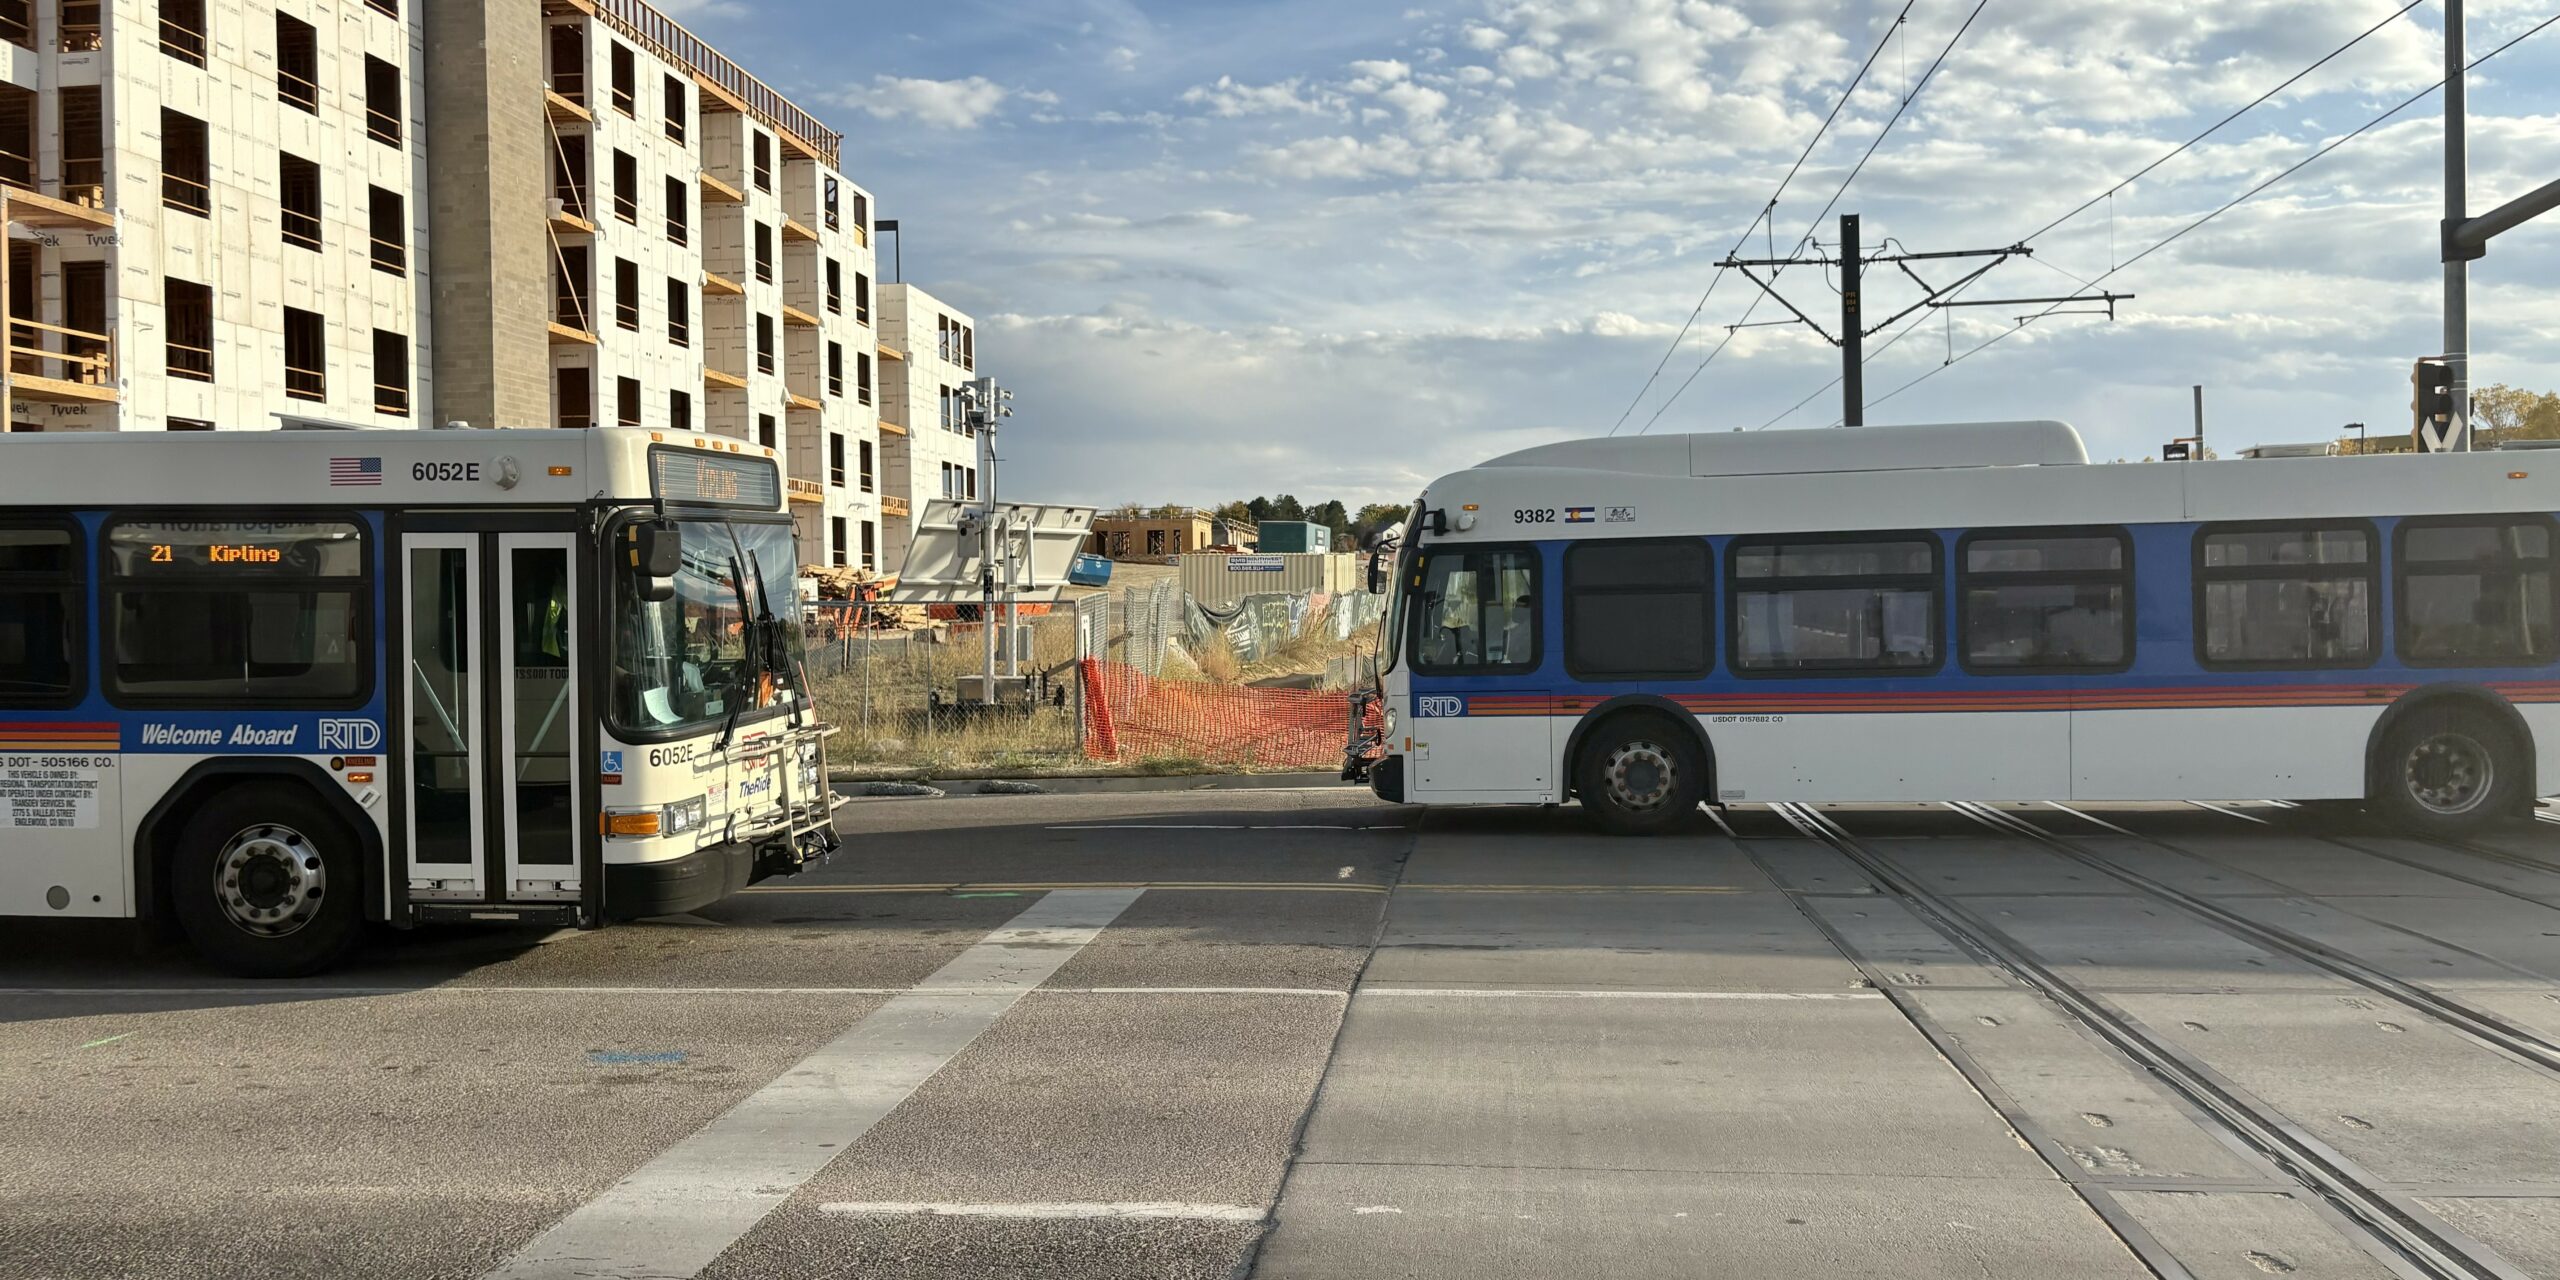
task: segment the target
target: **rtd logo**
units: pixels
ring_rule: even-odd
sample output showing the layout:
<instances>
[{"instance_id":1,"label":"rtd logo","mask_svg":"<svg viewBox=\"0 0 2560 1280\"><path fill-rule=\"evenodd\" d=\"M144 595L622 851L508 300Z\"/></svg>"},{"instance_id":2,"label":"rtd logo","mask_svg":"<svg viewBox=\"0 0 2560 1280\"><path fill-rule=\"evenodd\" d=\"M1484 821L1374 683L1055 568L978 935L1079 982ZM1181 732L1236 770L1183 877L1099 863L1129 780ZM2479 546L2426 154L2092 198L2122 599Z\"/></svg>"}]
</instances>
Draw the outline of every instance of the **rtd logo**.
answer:
<instances>
[{"instance_id":1,"label":"rtd logo","mask_svg":"<svg viewBox=\"0 0 2560 1280\"><path fill-rule=\"evenodd\" d=\"M377 722L363 719L324 719L318 721L316 750L331 752L366 752L378 749L381 738L381 727Z\"/></svg>"},{"instance_id":2,"label":"rtd logo","mask_svg":"<svg viewBox=\"0 0 2560 1280\"><path fill-rule=\"evenodd\" d=\"M1418 718L1439 718L1460 717L1465 714L1465 704L1462 697L1437 695L1420 697L1416 701L1416 713Z\"/></svg>"}]
</instances>

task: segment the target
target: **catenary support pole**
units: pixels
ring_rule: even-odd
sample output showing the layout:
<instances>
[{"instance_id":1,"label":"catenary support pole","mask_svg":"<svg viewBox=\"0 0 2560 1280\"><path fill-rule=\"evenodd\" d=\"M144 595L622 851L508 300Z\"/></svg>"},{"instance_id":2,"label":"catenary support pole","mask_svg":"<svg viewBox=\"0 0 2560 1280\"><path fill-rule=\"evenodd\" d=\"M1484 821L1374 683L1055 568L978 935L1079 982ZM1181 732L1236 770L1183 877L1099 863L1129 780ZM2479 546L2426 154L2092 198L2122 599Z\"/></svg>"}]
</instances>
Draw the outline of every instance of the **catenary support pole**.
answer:
<instances>
[{"instance_id":1,"label":"catenary support pole","mask_svg":"<svg viewBox=\"0 0 2560 1280\"><path fill-rule=\"evenodd\" d=\"M2463 0L2445 0L2445 225L2448 235L2467 221L2467 158L2464 21ZM2450 416L2445 445L2449 452L2471 450L2468 354L2468 260L2455 254L2449 242L2444 260L2444 292L2442 352L2450 374Z\"/></svg>"},{"instance_id":2,"label":"catenary support pole","mask_svg":"<svg viewBox=\"0 0 2560 1280\"><path fill-rule=\"evenodd\" d=\"M1863 426L1863 329L1860 310L1862 263L1859 215L1841 215L1839 220L1842 323L1843 381L1843 426L1854 427Z\"/></svg>"}]
</instances>

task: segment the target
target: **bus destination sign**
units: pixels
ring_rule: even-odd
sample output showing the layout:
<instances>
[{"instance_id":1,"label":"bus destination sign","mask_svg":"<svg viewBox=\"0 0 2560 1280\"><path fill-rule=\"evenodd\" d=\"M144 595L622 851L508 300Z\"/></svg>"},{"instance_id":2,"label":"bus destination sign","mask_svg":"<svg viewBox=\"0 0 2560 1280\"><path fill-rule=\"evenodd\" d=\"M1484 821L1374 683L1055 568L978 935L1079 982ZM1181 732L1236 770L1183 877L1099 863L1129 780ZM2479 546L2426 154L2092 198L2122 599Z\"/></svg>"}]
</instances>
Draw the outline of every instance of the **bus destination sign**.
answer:
<instances>
[{"instance_id":1,"label":"bus destination sign","mask_svg":"<svg viewBox=\"0 0 2560 1280\"><path fill-rule=\"evenodd\" d=\"M781 505L781 488L778 465L770 459L733 456L661 447L651 451L653 494L666 502L755 508L769 510Z\"/></svg>"}]
</instances>

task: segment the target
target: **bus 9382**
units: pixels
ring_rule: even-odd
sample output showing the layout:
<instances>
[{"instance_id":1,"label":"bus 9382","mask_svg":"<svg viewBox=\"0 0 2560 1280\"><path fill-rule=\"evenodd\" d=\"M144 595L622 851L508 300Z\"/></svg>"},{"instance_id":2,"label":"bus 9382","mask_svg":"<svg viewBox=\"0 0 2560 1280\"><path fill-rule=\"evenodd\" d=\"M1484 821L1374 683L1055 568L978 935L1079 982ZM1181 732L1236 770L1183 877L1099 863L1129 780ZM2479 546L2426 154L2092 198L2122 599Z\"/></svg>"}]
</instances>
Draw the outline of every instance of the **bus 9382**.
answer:
<instances>
[{"instance_id":1,"label":"bus 9382","mask_svg":"<svg viewBox=\"0 0 2560 1280\"><path fill-rule=\"evenodd\" d=\"M1534 447L1434 481L1400 542L1380 667L1384 733L1353 741L1352 768L1388 799L1432 804L1581 802L1602 826L1627 833L1662 829L1709 801L2360 800L2412 829L2450 835L2522 813L2560 786L2560 763L2540 750L2560 724L2553 576L2560 456L2512 452L2089 466L2078 433L2056 421L1584 440Z\"/></svg>"},{"instance_id":2,"label":"bus 9382","mask_svg":"<svg viewBox=\"0 0 2560 1280\"><path fill-rule=\"evenodd\" d=\"M780 468L771 450L689 433L602 429L12 436L0 452L0 914L65 917L171 916L206 958L243 975L306 974L336 961L366 922L503 921L579 924L693 910L768 874L792 872L836 847L818 723L797 671L795 553Z\"/></svg>"}]
</instances>

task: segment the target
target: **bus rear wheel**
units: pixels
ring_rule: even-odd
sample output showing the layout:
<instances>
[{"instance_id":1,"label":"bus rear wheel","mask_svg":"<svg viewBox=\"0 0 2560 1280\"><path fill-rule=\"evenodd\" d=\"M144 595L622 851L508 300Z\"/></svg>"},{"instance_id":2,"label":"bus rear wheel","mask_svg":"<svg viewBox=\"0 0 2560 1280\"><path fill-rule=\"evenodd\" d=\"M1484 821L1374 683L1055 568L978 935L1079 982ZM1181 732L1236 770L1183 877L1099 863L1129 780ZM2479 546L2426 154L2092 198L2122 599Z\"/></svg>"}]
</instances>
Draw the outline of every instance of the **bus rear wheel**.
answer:
<instances>
[{"instance_id":1,"label":"bus rear wheel","mask_svg":"<svg viewBox=\"0 0 2560 1280\"><path fill-rule=\"evenodd\" d=\"M1597 728L1578 753L1576 787L1584 808L1602 829L1620 835L1649 835L1667 830L1695 811L1704 793L1706 765L1692 736L1658 715L1634 715L1615 718Z\"/></svg>"},{"instance_id":2,"label":"bus rear wheel","mask_svg":"<svg viewBox=\"0 0 2560 1280\"><path fill-rule=\"evenodd\" d=\"M2419 835L2450 837L2469 835L2521 809L2528 781L2512 732L2483 715L2454 709L2428 710L2409 716L2385 735L2377 768L2375 802L2383 817Z\"/></svg>"},{"instance_id":3,"label":"bus rear wheel","mask_svg":"<svg viewBox=\"0 0 2560 1280\"><path fill-rule=\"evenodd\" d=\"M337 819L296 788L277 784L230 788L214 796L185 824L169 870L175 916L197 952L216 967L243 977L269 978L303 976L324 969L342 957L358 936L362 925L355 837Z\"/></svg>"}]
</instances>

